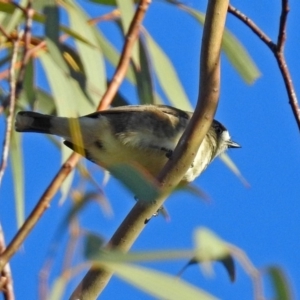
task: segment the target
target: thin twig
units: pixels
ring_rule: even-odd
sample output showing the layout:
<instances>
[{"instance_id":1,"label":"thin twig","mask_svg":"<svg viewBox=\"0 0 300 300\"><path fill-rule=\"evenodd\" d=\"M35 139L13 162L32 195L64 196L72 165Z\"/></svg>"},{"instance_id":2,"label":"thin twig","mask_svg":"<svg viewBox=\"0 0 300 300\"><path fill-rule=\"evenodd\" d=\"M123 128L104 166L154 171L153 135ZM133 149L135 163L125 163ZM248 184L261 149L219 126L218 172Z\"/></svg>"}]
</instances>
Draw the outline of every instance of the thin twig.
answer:
<instances>
[{"instance_id":1,"label":"thin twig","mask_svg":"<svg viewBox=\"0 0 300 300\"><path fill-rule=\"evenodd\" d=\"M57 192L68 175L75 167L81 157L78 153L72 153L70 156L61 167L39 200L35 207L16 234L5 250L0 256L0 271L18 249L48 207L52 199ZM118 67L117 68L105 95L105 104L103 101L103 97L99 105L98 110L105 109L112 102L113 98L125 75L129 64L128 57L133 45L133 41L128 41L124 46ZM140 9L144 11L146 7L143 5ZM139 17L137 21L142 21ZM150 2L145 0L141 2ZM135 36L131 35L133 40ZM119 68L123 69L119 72ZM127 61L124 64L123 60Z\"/></svg>"},{"instance_id":2,"label":"thin twig","mask_svg":"<svg viewBox=\"0 0 300 300\"><path fill-rule=\"evenodd\" d=\"M0 276L1 276L2 279L5 279L3 284L0 283L0 289L3 293L4 299L7 300L14 300L15 298L13 287L13 283L10 266L8 262L3 269ZM5 242L4 235L1 224L0 225L0 253L2 253L4 251L5 247Z\"/></svg>"},{"instance_id":3,"label":"thin twig","mask_svg":"<svg viewBox=\"0 0 300 300\"><path fill-rule=\"evenodd\" d=\"M252 20L232 5L229 5L228 8L228 12L232 14L249 27L265 44L270 48L272 52L276 49L276 45L267 34L264 33Z\"/></svg>"},{"instance_id":4,"label":"thin twig","mask_svg":"<svg viewBox=\"0 0 300 300\"><path fill-rule=\"evenodd\" d=\"M9 80L10 84L9 110L9 112L6 121L6 127L5 138L3 148L2 158L0 168L0 186L2 182L2 181L5 171L7 165L7 161L9 152L11 136L12 124L14 116L15 109L16 93L16 79L14 65L17 59L18 52L21 35L22 34L20 34L17 40L13 42L13 46L11 62L10 71L10 76Z\"/></svg>"},{"instance_id":5,"label":"thin twig","mask_svg":"<svg viewBox=\"0 0 300 300\"><path fill-rule=\"evenodd\" d=\"M289 10L288 0L282 0L282 7L279 27L277 44L272 41L255 23L244 14L231 5L228 6L228 11L239 19L251 29L270 49L274 55L276 59L278 65L286 88L289 100L292 110L293 114L298 126L299 131L300 129L300 110L298 101L294 86L292 80L284 55L283 49L286 38L286 31L287 17Z\"/></svg>"},{"instance_id":6,"label":"thin twig","mask_svg":"<svg viewBox=\"0 0 300 300\"><path fill-rule=\"evenodd\" d=\"M288 0L282 0L282 8L281 12L279 28L277 44L277 49L279 52L283 52L283 46L285 42L286 38L286 29L287 19L288 13L290 9L289 8Z\"/></svg>"}]
</instances>

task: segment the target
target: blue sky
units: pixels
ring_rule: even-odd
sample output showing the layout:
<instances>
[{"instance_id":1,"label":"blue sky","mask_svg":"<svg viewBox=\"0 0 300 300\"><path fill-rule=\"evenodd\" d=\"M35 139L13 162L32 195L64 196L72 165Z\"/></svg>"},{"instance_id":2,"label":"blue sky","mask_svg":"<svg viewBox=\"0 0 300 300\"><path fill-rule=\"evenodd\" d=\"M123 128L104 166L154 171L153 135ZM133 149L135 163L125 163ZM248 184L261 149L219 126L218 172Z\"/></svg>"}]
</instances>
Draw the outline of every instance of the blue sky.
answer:
<instances>
[{"instance_id":1,"label":"blue sky","mask_svg":"<svg viewBox=\"0 0 300 300\"><path fill-rule=\"evenodd\" d=\"M195 228L201 226L208 227L225 240L243 249L258 269L273 265L282 267L292 284L295 300L299 294L297 290L297 281L300 276L298 250L300 246L299 232L300 198L299 180L300 160L299 151L300 147L299 132L290 107L282 78L272 52L243 24L229 14L226 26L244 45L259 68L262 75L255 83L249 86L241 79L223 54L222 59L222 71L221 96L216 118L228 128L234 141L241 143L242 149L231 149L228 153L250 184L248 189L217 159L194 183L203 190L213 199L209 205L195 196L182 191L174 194L167 200L166 205L172 220L168 223L161 217L153 218L132 248L135 250L150 250L191 248L193 244L192 236ZM202 32L194 20L181 11L160 2L154 1L143 23L169 56L174 64L193 107L197 98L200 37ZM61 196L57 195L48 209L11 262L17 299L25 295L27 299L38 299L38 279L54 235L71 206L69 199L62 207L57 204ZM25 173L25 192L26 214L32 209L60 166L61 159L59 150L42 135L26 134L23 138ZM128 191L116 180L112 178L104 189L114 211L114 217L107 217L96 203L91 203L79 215L81 226L109 238L134 204L132 193ZM253 299L253 291L250 279L237 263L237 281L232 284L223 268L216 263L214 278L205 278L197 266L190 267L183 275L184 279L222 299ZM249 16L275 41L277 35L281 2L257 1L252 2L236 1L231 3ZM297 93L300 81L298 50L300 37L300 26L299 22L300 4L295 1L290 1L285 55ZM13 188L10 168L8 168L1 189L1 206L0 217L8 243L16 231ZM114 277L105 290L101 299L154 299ZM175 275L186 262L177 261L150 265ZM59 249L50 278L50 285L60 271L63 259L62 248ZM134 89L126 83L120 89L127 99L132 99L132 104L137 102ZM204 11L206 3L187 1L188 6ZM97 6L88 5L89 13L94 16L103 14ZM99 182L103 177L102 172L95 167L94 173ZM116 30L104 25L105 34L115 34ZM268 280L265 280L267 297L272 296ZM78 283L79 277L71 281L68 292ZM66 232L60 243L60 247L66 245L67 237ZM42 86L46 84L42 75L38 80ZM120 40L116 37L113 42L120 46ZM108 74L113 71L108 65Z\"/></svg>"}]
</instances>

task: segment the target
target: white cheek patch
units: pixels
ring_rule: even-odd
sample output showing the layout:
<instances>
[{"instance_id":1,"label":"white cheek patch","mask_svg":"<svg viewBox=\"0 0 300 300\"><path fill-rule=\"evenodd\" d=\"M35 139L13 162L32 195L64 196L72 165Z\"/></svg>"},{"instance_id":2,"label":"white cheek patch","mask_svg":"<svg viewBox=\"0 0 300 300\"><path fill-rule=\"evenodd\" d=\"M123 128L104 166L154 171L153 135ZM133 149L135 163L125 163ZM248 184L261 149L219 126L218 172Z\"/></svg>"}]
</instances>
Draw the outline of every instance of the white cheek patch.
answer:
<instances>
[{"instance_id":1,"label":"white cheek patch","mask_svg":"<svg viewBox=\"0 0 300 300\"><path fill-rule=\"evenodd\" d=\"M221 136L221 140L224 142L229 141L230 140L230 136L228 131L223 131Z\"/></svg>"}]
</instances>

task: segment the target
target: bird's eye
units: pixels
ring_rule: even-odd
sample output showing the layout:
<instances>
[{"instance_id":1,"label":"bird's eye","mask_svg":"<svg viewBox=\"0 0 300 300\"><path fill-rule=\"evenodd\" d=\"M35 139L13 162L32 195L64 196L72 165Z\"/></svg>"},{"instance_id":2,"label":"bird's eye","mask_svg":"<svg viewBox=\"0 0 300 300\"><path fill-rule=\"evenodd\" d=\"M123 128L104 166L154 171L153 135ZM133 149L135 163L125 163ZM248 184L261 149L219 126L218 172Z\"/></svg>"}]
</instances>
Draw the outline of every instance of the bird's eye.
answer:
<instances>
[{"instance_id":1,"label":"bird's eye","mask_svg":"<svg viewBox=\"0 0 300 300\"><path fill-rule=\"evenodd\" d=\"M220 126L216 126L215 130L217 134L221 134L223 131L223 130Z\"/></svg>"}]
</instances>

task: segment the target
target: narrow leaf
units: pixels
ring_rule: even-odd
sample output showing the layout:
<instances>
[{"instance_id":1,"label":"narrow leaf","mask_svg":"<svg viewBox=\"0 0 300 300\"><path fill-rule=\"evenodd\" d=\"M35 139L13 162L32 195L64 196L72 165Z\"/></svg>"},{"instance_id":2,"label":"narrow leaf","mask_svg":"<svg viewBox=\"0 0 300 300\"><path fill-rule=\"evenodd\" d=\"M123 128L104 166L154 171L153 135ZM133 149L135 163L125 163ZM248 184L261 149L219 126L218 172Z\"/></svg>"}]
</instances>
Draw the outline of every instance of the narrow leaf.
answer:
<instances>
[{"instance_id":1,"label":"narrow leaf","mask_svg":"<svg viewBox=\"0 0 300 300\"><path fill-rule=\"evenodd\" d=\"M254 61L252 59L245 48L235 37L229 30L225 28L225 29L222 41L222 49L233 66L244 80L246 83L250 84L254 82L260 76L260 72ZM182 4L178 4L178 1L168 0L166 2L174 4L180 8L187 12L198 22L203 26L205 19L205 14L198 11Z\"/></svg>"},{"instance_id":2,"label":"narrow leaf","mask_svg":"<svg viewBox=\"0 0 300 300\"><path fill-rule=\"evenodd\" d=\"M17 227L20 228L24 221L25 212L24 207L24 178L22 149L21 140L21 135L17 133L13 129L12 133L10 155L14 185L15 201L17 219Z\"/></svg>"},{"instance_id":3,"label":"narrow leaf","mask_svg":"<svg viewBox=\"0 0 300 300\"><path fill-rule=\"evenodd\" d=\"M180 299L199 300L211 300L218 299L206 292L192 285L187 282L167 274L142 267L133 265L120 264L114 263L107 264L107 266L114 271L115 275L151 295L160 299L176 300Z\"/></svg>"},{"instance_id":4,"label":"narrow leaf","mask_svg":"<svg viewBox=\"0 0 300 300\"><path fill-rule=\"evenodd\" d=\"M84 247L84 253L85 257L89 257L91 254L92 253L99 253L102 247L104 246L105 242L104 238L96 234L90 232L85 236Z\"/></svg>"},{"instance_id":5,"label":"narrow leaf","mask_svg":"<svg viewBox=\"0 0 300 300\"><path fill-rule=\"evenodd\" d=\"M51 287L51 292L49 297L46 299L51 300L63 299L63 297L67 283L67 279L65 277L61 276L62 277L57 278L54 283L52 289Z\"/></svg>"},{"instance_id":6,"label":"narrow leaf","mask_svg":"<svg viewBox=\"0 0 300 300\"><path fill-rule=\"evenodd\" d=\"M34 68L33 61L34 60L30 59L27 64L25 71L25 74L23 83L24 89L23 88L24 93L24 97L27 105L28 106L32 108L34 105L36 98L35 80L34 75L35 70Z\"/></svg>"},{"instance_id":7,"label":"narrow leaf","mask_svg":"<svg viewBox=\"0 0 300 300\"><path fill-rule=\"evenodd\" d=\"M12 14L8 20L9 20L8 24L6 24L5 29L5 30L8 34L12 32L11 31L15 29L20 22L23 16L23 14L22 10L18 9L15 9L12 13ZM26 0L22 0L17 4L21 7L26 7L28 1Z\"/></svg>"},{"instance_id":8,"label":"narrow leaf","mask_svg":"<svg viewBox=\"0 0 300 300\"><path fill-rule=\"evenodd\" d=\"M200 267L207 273L212 273L212 269L211 262L216 261L220 261L223 265L228 273L231 280L234 280L235 276L235 268L228 244L218 237L218 236L208 229L204 228L197 228L194 235L197 253L193 260L201 263Z\"/></svg>"},{"instance_id":9,"label":"narrow leaf","mask_svg":"<svg viewBox=\"0 0 300 300\"><path fill-rule=\"evenodd\" d=\"M79 53L81 61L84 67L84 73L86 77L86 90L94 103L94 107L97 107L98 103L105 91L106 87L106 75L105 70L104 59L102 53L99 48L93 47L89 45L78 40L74 40ZM97 43L97 39L95 35L95 30L92 25L88 23L88 17L81 8L74 3L67 6L67 10L69 14L70 22L71 29L72 29L85 37L91 44L96 45Z\"/></svg>"},{"instance_id":10,"label":"narrow leaf","mask_svg":"<svg viewBox=\"0 0 300 300\"><path fill-rule=\"evenodd\" d=\"M173 65L168 57L160 47L154 40L149 33L145 32L144 36L146 41L156 75L159 82L162 88L168 99L174 106L188 111L192 111L191 105L187 96L183 88L179 78Z\"/></svg>"},{"instance_id":11,"label":"narrow leaf","mask_svg":"<svg viewBox=\"0 0 300 300\"><path fill-rule=\"evenodd\" d=\"M228 246L226 242L225 242L214 233L208 229L206 228L199 228L195 230L194 237L195 242L197 249L197 255L196 259L203 262L208 261L213 261L222 259L230 255L230 251Z\"/></svg>"},{"instance_id":12,"label":"narrow leaf","mask_svg":"<svg viewBox=\"0 0 300 300\"><path fill-rule=\"evenodd\" d=\"M153 83L152 74L151 63L150 65L149 55L142 39L140 37L139 42L139 51L140 67L135 66L134 64L134 69L137 85L137 90L141 104L155 104L155 99Z\"/></svg>"},{"instance_id":13,"label":"narrow leaf","mask_svg":"<svg viewBox=\"0 0 300 300\"><path fill-rule=\"evenodd\" d=\"M267 274L270 276L272 284L274 289L275 295L275 299L278 300L291 300L295 298L292 295L291 287L290 286L287 278L281 268L273 266L267 268Z\"/></svg>"},{"instance_id":14,"label":"narrow leaf","mask_svg":"<svg viewBox=\"0 0 300 300\"><path fill-rule=\"evenodd\" d=\"M250 185L247 181L243 176L239 169L238 168L228 155L226 153L222 153L219 157L226 166L235 174L246 187L250 187Z\"/></svg>"},{"instance_id":15,"label":"narrow leaf","mask_svg":"<svg viewBox=\"0 0 300 300\"><path fill-rule=\"evenodd\" d=\"M127 253L121 252L122 251L112 250L108 251L104 250L99 251L99 247L95 252L92 248L90 251L85 251L86 258L95 262L95 263L106 262L118 262L127 263L146 262L155 261L155 262L164 260L165 261L179 259L188 259L192 258L195 254L195 252L191 250L178 250L156 251L131 252Z\"/></svg>"},{"instance_id":16,"label":"narrow leaf","mask_svg":"<svg viewBox=\"0 0 300 300\"><path fill-rule=\"evenodd\" d=\"M55 114L55 102L53 96L41 89L37 89L36 92L36 96L37 100L35 104L35 107L37 111L41 111L46 114Z\"/></svg>"},{"instance_id":17,"label":"narrow leaf","mask_svg":"<svg viewBox=\"0 0 300 300\"><path fill-rule=\"evenodd\" d=\"M45 21L45 38L47 45L47 49L51 56L53 60L57 65L59 67L66 73L70 72L69 71L68 67L65 61L62 56L60 47L59 36L59 11L57 6L56 6L54 1L49 1L49 4L44 7Z\"/></svg>"}]
</instances>

